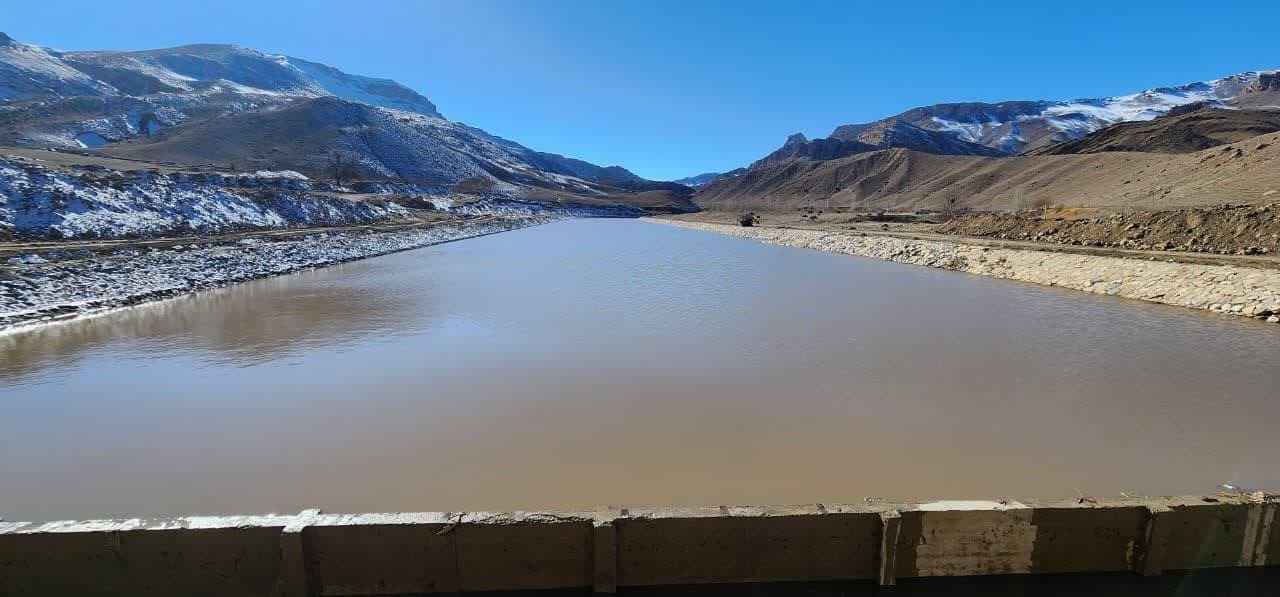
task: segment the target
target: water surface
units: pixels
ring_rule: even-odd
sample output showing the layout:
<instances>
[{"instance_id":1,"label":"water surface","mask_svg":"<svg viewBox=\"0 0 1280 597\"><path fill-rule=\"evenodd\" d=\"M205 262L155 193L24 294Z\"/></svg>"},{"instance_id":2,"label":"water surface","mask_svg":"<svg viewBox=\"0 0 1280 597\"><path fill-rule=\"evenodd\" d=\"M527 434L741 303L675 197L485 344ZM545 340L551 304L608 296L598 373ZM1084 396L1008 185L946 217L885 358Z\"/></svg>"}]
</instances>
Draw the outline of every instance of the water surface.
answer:
<instances>
[{"instance_id":1,"label":"water surface","mask_svg":"<svg viewBox=\"0 0 1280 597\"><path fill-rule=\"evenodd\" d=\"M1133 301L793 248L637 221L578 219L240 285L0 338L0 515L9 520L201 513L291 512L314 506L331 511L567 509L594 505L857 502L864 498L963 498L1212 493L1222 481L1280 489L1280 444L1272 434L1280 418L1280 327Z\"/></svg>"}]
</instances>

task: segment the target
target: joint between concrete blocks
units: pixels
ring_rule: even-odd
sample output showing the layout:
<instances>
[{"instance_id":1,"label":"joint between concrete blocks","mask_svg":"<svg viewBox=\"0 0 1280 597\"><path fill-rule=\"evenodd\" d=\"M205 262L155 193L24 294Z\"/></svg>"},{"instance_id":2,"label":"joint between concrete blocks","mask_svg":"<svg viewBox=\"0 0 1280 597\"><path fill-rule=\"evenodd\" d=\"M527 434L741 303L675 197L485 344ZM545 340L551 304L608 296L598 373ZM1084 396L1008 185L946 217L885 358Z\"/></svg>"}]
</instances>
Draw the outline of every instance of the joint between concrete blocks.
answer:
<instances>
[{"instance_id":1,"label":"joint between concrete blocks","mask_svg":"<svg viewBox=\"0 0 1280 597\"><path fill-rule=\"evenodd\" d=\"M617 588L617 543L616 528L612 520L606 521L596 521L593 526L592 543L593 552L592 563L592 575L593 589L595 593L615 593Z\"/></svg>"},{"instance_id":2,"label":"joint between concrete blocks","mask_svg":"<svg viewBox=\"0 0 1280 597\"><path fill-rule=\"evenodd\" d=\"M882 528L879 564L879 584L883 587L890 587L896 584L896 570L897 548L901 524L901 513L896 510L891 510L880 513Z\"/></svg>"},{"instance_id":3,"label":"joint between concrete blocks","mask_svg":"<svg viewBox=\"0 0 1280 597\"><path fill-rule=\"evenodd\" d=\"M314 587L310 577L309 556L303 531L320 516L321 511L317 509L309 509L301 512L284 528L280 536L281 564L278 592L281 597L313 597Z\"/></svg>"},{"instance_id":4,"label":"joint between concrete blocks","mask_svg":"<svg viewBox=\"0 0 1280 597\"><path fill-rule=\"evenodd\" d=\"M1266 565L1267 555L1267 550L1270 540L1271 531L1277 508L1277 504L1261 503L1249 504L1245 531L1245 535L1239 559L1237 565L1245 567Z\"/></svg>"},{"instance_id":5,"label":"joint between concrete blocks","mask_svg":"<svg viewBox=\"0 0 1280 597\"><path fill-rule=\"evenodd\" d=\"M1142 538L1141 558L1136 567L1136 571L1143 576L1157 576L1163 574L1163 564L1166 541L1163 534L1165 530L1160 523L1161 516L1171 511L1168 506L1146 506L1147 518Z\"/></svg>"}]
</instances>

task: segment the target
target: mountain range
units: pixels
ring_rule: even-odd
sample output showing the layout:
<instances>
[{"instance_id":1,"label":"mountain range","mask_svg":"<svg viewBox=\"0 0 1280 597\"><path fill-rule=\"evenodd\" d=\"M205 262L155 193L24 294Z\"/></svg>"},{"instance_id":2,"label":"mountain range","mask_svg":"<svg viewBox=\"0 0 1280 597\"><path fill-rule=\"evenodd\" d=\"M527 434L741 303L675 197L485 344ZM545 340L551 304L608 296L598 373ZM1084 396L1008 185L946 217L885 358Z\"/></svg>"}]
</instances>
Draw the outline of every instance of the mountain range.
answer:
<instances>
[{"instance_id":1,"label":"mountain range","mask_svg":"<svg viewBox=\"0 0 1280 597\"><path fill-rule=\"evenodd\" d=\"M736 176L746 172L747 168L738 168L728 172L709 172L674 180L672 182L696 188L721 178Z\"/></svg>"},{"instance_id":2,"label":"mountain range","mask_svg":"<svg viewBox=\"0 0 1280 597\"><path fill-rule=\"evenodd\" d=\"M616 203L663 210L687 211L692 190L680 184L646 180L619 166L602 166L552 153L536 151L476 128L446 119L427 97L394 81L350 74L320 63L229 45L201 44L142 51L59 51L22 43L0 33L0 145L86 151L112 157L242 170L293 170L308 174L323 174L336 153L348 155L357 176L447 187L461 184L468 190L521 198Z\"/></svg>"},{"instance_id":3,"label":"mountain range","mask_svg":"<svg viewBox=\"0 0 1280 597\"><path fill-rule=\"evenodd\" d=\"M229 45L200 44L144 51L59 51L19 42L0 32L0 145L89 153L143 163L251 172L289 170L324 177L336 154L348 156L356 177L372 180L404 181L427 187L532 200L623 205L665 211L752 205L764 208L837 203L880 209L935 206L959 194L974 204L1006 209L1032 201L1076 201L1084 191L1123 205L1151 195L1185 201L1217 195L1200 182L1125 186L1142 177L1129 170L1138 162L1148 171L1202 171L1182 164L1157 168L1163 154L1194 154L1275 131L1280 122L1272 108L1280 106L1280 72L1251 71L1202 82L1095 99L952 103L918 107L874 122L838 125L825 139L793 134L776 150L746 166L726 173L705 173L671 182L647 180L620 166L602 166L529 147L445 117L429 98L394 81L351 74L316 62ZM1266 144L1238 175L1266 179ZM1092 168L1094 176L1067 188L1078 167ZM1097 187L1101 179L1115 186Z\"/></svg>"},{"instance_id":4,"label":"mountain range","mask_svg":"<svg viewBox=\"0 0 1280 597\"><path fill-rule=\"evenodd\" d=\"M997 156L1015 155L1075 140L1118 123L1148 121L1189 105L1229 108L1262 108L1280 105L1280 73L1273 71L1250 71L1208 81L1148 90L1133 94L1101 98L1060 101L1037 100L990 103L950 103L919 107L870 123L838 125L827 138L811 140L798 133L789 137L779 149L754 162L748 169L759 169L797 159L829 160L872 151L899 148L940 155ZM716 177L716 173L699 175L708 182Z\"/></svg>"},{"instance_id":5,"label":"mountain range","mask_svg":"<svg viewBox=\"0 0 1280 597\"><path fill-rule=\"evenodd\" d=\"M1274 201L1280 198L1280 159L1275 142L1280 122L1280 72L1251 71L1208 81L1099 99L940 104L912 109L871 123L838 125L827 138L810 139L798 133L788 137L781 147L729 178L705 173L693 201L705 209L785 209L807 207L869 210L932 209L958 201L964 206L1004 211L1037 205L1176 206L1222 202Z\"/></svg>"}]
</instances>

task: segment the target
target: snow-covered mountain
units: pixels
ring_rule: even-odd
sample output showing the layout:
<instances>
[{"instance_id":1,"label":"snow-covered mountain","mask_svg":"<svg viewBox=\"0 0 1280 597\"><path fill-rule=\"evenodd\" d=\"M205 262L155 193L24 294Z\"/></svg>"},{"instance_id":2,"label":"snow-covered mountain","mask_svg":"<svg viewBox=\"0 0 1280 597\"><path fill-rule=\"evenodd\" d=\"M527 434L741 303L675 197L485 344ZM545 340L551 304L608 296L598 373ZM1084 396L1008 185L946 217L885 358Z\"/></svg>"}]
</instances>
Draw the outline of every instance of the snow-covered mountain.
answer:
<instances>
[{"instance_id":1,"label":"snow-covered mountain","mask_svg":"<svg viewBox=\"0 0 1280 597\"><path fill-rule=\"evenodd\" d=\"M248 95L307 98L333 96L378 106L410 111L438 118L442 116L426 97L394 81L353 75L323 64L231 45L199 44L147 51L97 51L61 52L18 42L0 32L0 100L70 97L88 95L146 96L159 93L196 94L238 93Z\"/></svg>"},{"instance_id":2,"label":"snow-covered mountain","mask_svg":"<svg viewBox=\"0 0 1280 597\"><path fill-rule=\"evenodd\" d=\"M112 92L111 87L67 64L54 54L42 48L17 42L4 33L0 33L0 101L41 97L53 95L102 95Z\"/></svg>"},{"instance_id":3,"label":"snow-covered mountain","mask_svg":"<svg viewBox=\"0 0 1280 597\"><path fill-rule=\"evenodd\" d=\"M200 44L145 51L58 51L21 43L0 33L0 145L93 150L101 154L151 161L257 170L293 169L314 175L322 171L335 151L350 153L357 176L402 180L436 186L463 184L471 191L516 196L534 194L557 200L556 191L595 198L650 191L669 192L674 203L687 205L688 189L676 184L647 181L619 166L605 167L551 153L539 152L475 128L447 120L427 97L394 81L350 74L320 63L230 45Z\"/></svg>"},{"instance_id":4,"label":"snow-covered mountain","mask_svg":"<svg viewBox=\"0 0 1280 597\"><path fill-rule=\"evenodd\" d=\"M293 100L336 97L385 108L407 111L435 118L444 118L428 98L394 81L352 75L326 65L230 45L202 44L147 51L95 51L61 52L18 42L0 33L0 122L8 126L0 141L11 144L73 148L96 147L134 137L151 135L186 122L223 114L268 108Z\"/></svg>"},{"instance_id":5,"label":"snow-covered mountain","mask_svg":"<svg viewBox=\"0 0 1280 597\"><path fill-rule=\"evenodd\" d=\"M1249 91L1255 88L1266 91L1257 84L1260 78L1274 77L1273 71L1250 71L1203 82L1147 90L1138 93L1101 98L1058 101L1013 101L997 103L951 103L916 108L883 120L863 125L843 125L833 130L832 137L845 138L851 130L872 127L890 121L902 122L922 129L944 133L959 141L982 145L1007 155L1059 142L1073 140L1116 123L1149 120L1162 116L1175 107L1196 103L1227 107L1245 104L1255 107L1265 107L1252 99L1264 94ZM1275 106L1278 102L1270 101L1262 104Z\"/></svg>"},{"instance_id":6,"label":"snow-covered mountain","mask_svg":"<svg viewBox=\"0 0 1280 597\"><path fill-rule=\"evenodd\" d=\"M432 116L377 107L333 97L296 100L270 108L241 111L193 121L154 136L129 139L98 149L108 155L150 161L176 161L180 163L235 165L239 170L286 169L323 174L332 152L339 151L354 156L361 176L403 180L440 186L466 182L473 190L517 196L523 184L600 197L609 193L603 186L632 190L646 190L671 183L651 183L619 167L603 167L551 153L539 152L473 127Z\"/></svg>"},{"instance_id":7,"label":"snow-covered mountain","mask_svg":"<svg viewBox=\"0 0 1280 597\"><path fill-rule=\"evenodd\" d=\"M798 159L824 161L882 149L908 149L931 154L991 156L1012 155L1078 139L1118 123L1147 121L1169 114L1171 110L1192 105L1225 108L1280 108L1280 71L1249 71L1209 81L1143 91L1138 93L1094 99L1010 101L997 103L951 103L920 107L870 123L840 125L826 138L808 139L802 134L791 135L779 149L754 162L750 168L755 170Z\"/></svg>"},{"instance_id":8,"label":"snow-covered mountain","mask_svg":"<svg viewBox=\"0 0 1280 597\"><path fill-rule=\"evenodd\" d=\"M671 181L676 183L691 187L699 187L722 178L738 176L746 172L746 168L739 168L726 172L708 172Z\"/></svg>"}]
</instances>

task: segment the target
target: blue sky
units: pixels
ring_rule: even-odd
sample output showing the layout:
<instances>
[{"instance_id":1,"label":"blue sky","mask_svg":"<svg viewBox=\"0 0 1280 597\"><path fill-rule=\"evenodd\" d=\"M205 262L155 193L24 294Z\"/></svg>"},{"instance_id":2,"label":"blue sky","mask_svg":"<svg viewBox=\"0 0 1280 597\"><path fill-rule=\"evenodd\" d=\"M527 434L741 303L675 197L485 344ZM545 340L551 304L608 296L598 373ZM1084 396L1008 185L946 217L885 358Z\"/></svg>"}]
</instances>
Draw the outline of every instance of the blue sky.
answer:
<instances>
[{"instance_id":1,"label":"blue sky","mask_svg":"<svg viewBox=\"0 0 1280 597\"><path fill-rule=\"evenodd\" d=\"M648 178L667 179L742 166L777 147L790 132L824 137L838 124L875 120L915 106L942 102L1077 98L1119 94L1261 68L1280 68L1280 38L1270 30L1280 10L1277 2L770 2L529 0L525 1L338 2L124 0L63 2L15 2L5 6L0 29L19 40L64 49L141 49L201 42L231 43L323 62L353 73L393 78L427 95L447 116L530 146L608 165L621 164Z\"/></svg>"}]
</instances>

